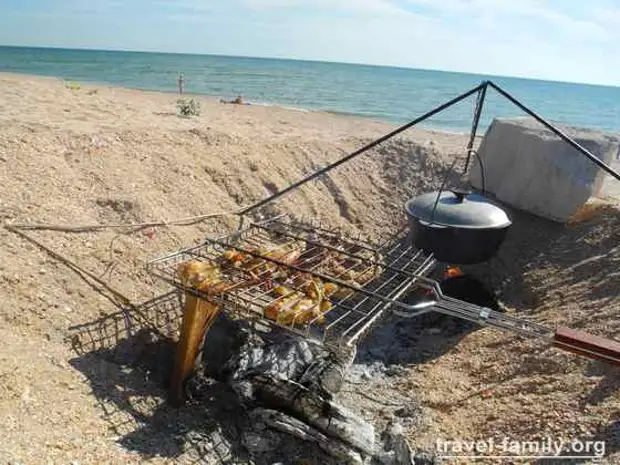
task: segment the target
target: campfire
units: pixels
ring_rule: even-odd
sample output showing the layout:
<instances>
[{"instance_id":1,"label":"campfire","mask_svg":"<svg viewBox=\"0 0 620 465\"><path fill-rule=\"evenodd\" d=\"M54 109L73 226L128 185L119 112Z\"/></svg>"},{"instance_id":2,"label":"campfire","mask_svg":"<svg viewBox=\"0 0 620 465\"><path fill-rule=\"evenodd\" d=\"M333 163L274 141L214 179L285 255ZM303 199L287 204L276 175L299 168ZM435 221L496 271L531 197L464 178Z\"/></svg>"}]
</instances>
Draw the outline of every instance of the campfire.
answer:
<instances>
[{"instance_id":1,"label":"campfire","mask_svg":"<svg viewBox=\"0 0 620 465\"><path fill-rule=\"evenodd\" d=\"M437 262L431 256L415 249L402 234L382 244L372 244L327 228L315 222L301 222L286 218L278 218L271 221L251 224L248 228L223 239L209 240L204 244L155 261L150 264L151 271L185 292L185 310L170 389L170 400L177 405L184 403L186 378L192 373L201 342L209 340L210 328L220 311L224 309L224 317L237 322L252 335L236 345L240 349L230 354L221 370L211 371L212 375L230 384L243 401L259 409L257 414L268 426L313 442L337 459L358 464L377 453L373 426L332 400L342 387L347 370L355 358L356 345L380 320L385 310L394 305L408 307L399 301L415 284L415 278L431 274Z\"/></svg>"}]
</instances>

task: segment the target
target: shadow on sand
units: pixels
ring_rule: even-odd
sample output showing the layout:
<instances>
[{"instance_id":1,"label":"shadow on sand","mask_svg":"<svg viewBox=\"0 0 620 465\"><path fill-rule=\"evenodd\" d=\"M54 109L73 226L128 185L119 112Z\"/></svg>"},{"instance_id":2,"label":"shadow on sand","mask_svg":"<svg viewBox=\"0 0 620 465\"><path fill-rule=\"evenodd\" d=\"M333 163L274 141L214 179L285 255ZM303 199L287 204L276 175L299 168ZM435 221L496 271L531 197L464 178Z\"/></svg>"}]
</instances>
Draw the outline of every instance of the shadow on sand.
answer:
<instances>
[{"instance_id":1,"label":"shadow on sand","mask_svg":"<svg viewBox=\"0 0 620 465\"><path fill-rule=\"evenodd\" d=\"M251 462L257 465L269 465L282 461L283 456L292 463L336 465L334 461L315 447L289 436L271 432L248 438L254 441L251 454L247 448L248 436L253 430L250 416L229 385L199 374L188 382L189 401L182 408L174 408L166 403L167 389L173 361L175 343L182 313L182 301L178 292L171 292L129 309L124 309L95 321L71 328L72 334L70 340L77 356L70 361L71 365L87 377L109 427L117 437L117 442L126 449L138 453L143 459L162 457L185 463L243 464ZM214 323L203 354L204 365L222 366L231 352L227 345L233 338L219 336L230 333L230 321L222 317Z\"/></svg>"},{"instance_id":2,"label":"shadow on sand","mask_svg":"<svg viewBox=\"0 0 620 465\"><path fill-rule=\"evenodd\" d=\"M161 296L130 309L125 309L95 321L72 328L71 341L77 356L69 362L87 377L111 430L118 436L118 442L128 450L138 452L144 459L159 456L173 459L183 456L190 462L240 463L246 456L239 446L239 435L246 419L243 409L236 400L236 395L223 384L204 381L201 386L199 398L193 398L182 408L173 408L166 404L166 388L174 354L174 340L181 316L181 301L178 293L174 292Z\"/></svg>"}]
</instances>

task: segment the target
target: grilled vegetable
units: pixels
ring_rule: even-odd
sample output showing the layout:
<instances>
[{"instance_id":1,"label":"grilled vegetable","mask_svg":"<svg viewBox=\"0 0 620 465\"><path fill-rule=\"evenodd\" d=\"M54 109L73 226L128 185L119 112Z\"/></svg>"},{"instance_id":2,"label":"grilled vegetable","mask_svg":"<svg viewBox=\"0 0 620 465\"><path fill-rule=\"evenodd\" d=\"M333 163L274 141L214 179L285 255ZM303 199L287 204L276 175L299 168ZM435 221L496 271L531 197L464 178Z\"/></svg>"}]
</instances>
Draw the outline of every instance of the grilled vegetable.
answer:
<instances>
[{"instance_id":1,"label":"grilled vegetable","mask_svg":"<svg viewBox=\"0 0 620 465\"><path fill-rule=\"evenodd\" d=\"M239 267L242 265L243 261L247 259L247 255L239 251L234 249L226 250L222 255L222 257L226 262L235 267Z\"/></svg>"},{"instance_id":2,"label":"grilled vegetable","mask_svg":"<svg viewBox=\"0 0 620 465\"><path fill-rule=\"evenodd\" d=\"M277 286L273 288L272 292L277 296L285 296L293 292L292 290L284 286Z\"/></svg>"},{"instance_id":3,"label":"grilled vegetable","mask_svg":"<svg viewBox=\"0 0 620 465\"><path fill-rule=\"evenodd\" d=\"M340 287L332 294L332 298L340 300L344 300L350 297L354 294L353 290L347 287Z\"/></svg>"},{"instance_id":4,"label":"grilled vegetable","mask_svg":"<svg viewBox=\"0 0 620 465\"><path fill-rule=\"evenodd\" d=\"M313 257L306 252L304 243L297 242L278 246L270 250L267 246L250 249L246 252L232 248L223 252L215 261L201 260L190 260L179 265L178 274L183 284L211 295L224 293L255 283L266 283L264 288L275 300L264 308L264 316L283 325L302 325L325 322L324 314L333 308L332 299L343 300L349 298L356 292L355 288L364 285L373 279L379 270L379 266L369 265L362 259L349 256L345 253L336 252L318 253ZM311 273L291 269L290 265L296 265L303 254L305 267L309 256L317 261L310 268L334 277L342 283L326 282ZM236 268L238 272L225 273L232 267ZM361 250L358 254L363 255L366 250ZM247 279L236 279L246 275Z\"/></svg>"},{"instance_id":5,"label":"grilled vegetable","mask_svg":"<svg viewBox=\"0 0 620 465\"><path fill-rule=\"evenodd\" d=\"M323 314L328 312L333 306L333 304L328 300L323 300L320 305L320 309Z\"/></svg>"},{"instance_id":6,"label":"grilled vegetable","mask_svg":"<svg viewBox=\"0 0 620 465\"><path fill-rule=\"evenodd\" d=\"M288 312L299 302L303 299L303 295L296 292L293 292L288 295L280 298L275 301L265 308L264 312L264 316L272 320L280 323L284 323L282 317Z\"/></svg>"},{"instance_id":7,"label":"grilled vegetable","mask_svg":"<svg viewBox=\"0 0 620 465\"><path fill-rule=\"evenodd\" d=\"M281 312L279 322L286 325L297 324L305 324L309 321L308 314L312 312L315 307L317 307L317 303L311 299L305 298L298 301L293 306L288 308Z\"/></svg>"},{"instance_id":8,"label":"grilled vegetable","mask_svg":"<svg viewBox=\"0 0 620 465\"><path fill-rule=\"evenodd\" d=\"M221 275L219 266L213 262L194 260L190 260L180 264L177 270L180 279L184 286L193 287L197 288L206 283L215 283L221 281Z\"/></svg>"},{"instance_id":9,"label":"grilled vegetable","mask_svg":"<svg viewBox=\"0 0 620 465\"><path fill-rule=\"evenodd\" d=\"M331 296L336 292L337 292L339 288L336 284L329 282L328 283L324 283L324 293L327 297Z\"/></svg>"},{"instance_id":10,"label":"grilled vegetable","mask_svg":"<svg viewBox=\"0 0 620 465\"><path fill-rule=\"evenodd\" d=\"M255 277L245 280L235 282L231 280L224 280L219 265L211 261L190 260L179 264L177 271L181 282L184 286L193 288L209 294L219 294L231 291L238 288L255 284L257 280Z\"/></svg>"}]
</instances>

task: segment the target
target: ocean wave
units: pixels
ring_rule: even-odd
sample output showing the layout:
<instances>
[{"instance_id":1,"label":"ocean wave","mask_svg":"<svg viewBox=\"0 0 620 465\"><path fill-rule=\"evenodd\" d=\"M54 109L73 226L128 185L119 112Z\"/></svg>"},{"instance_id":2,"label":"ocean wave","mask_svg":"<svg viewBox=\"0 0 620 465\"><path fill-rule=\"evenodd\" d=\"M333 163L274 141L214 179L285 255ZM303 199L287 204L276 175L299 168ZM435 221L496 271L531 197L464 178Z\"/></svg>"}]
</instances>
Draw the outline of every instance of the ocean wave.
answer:
<instances>
[{"instance_id":1,"label":"ocean wave","mask_svg":"<svg viewBox=\"0 0 620 465\"><path fill-rule=\"evenodd\" d=\"M248 104L253 106L270 107L282 108L283 109L301 112L305 113L309 113L313 111L309 109L293 106L276 103L264 102L247 101Z\"/></svg>"},{"instance_id":2,"label":"ocean wave","mask_svg":"<svg viewBox=\"0 0 620 465\"><path fill-rule=\"evenodd\" d=\"M356 117L371 118L380 118L379 116L375 115L366 114L343 110L331 109L317 109L316 112L322 112L335 115L344 116Z\"/></svg>"}]
</instances>

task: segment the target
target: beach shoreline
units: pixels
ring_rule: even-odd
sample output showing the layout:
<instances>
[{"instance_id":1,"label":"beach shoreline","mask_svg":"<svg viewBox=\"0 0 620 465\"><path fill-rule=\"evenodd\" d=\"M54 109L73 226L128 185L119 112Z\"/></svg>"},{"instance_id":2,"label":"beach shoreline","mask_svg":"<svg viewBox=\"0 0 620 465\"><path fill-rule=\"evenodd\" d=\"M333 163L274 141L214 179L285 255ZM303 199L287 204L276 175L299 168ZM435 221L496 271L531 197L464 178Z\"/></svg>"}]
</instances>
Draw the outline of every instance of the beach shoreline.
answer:
<instances>
[{"instance_id":1,"label":"beach shoreline","mask_svg":"<svg viewBox=\"0 0 620 465\"><path fill-rule=\"evenodd\" d=\"M164 99L170 101L174 98L174 103L180 99L197 99L211 107L215 105L222 106L222 98L214 96L189 92L185 92L181 95L177 92L153 89L126 87L107 82L76 81L57 76L8 72L0 71L0 80L4 78L14 82L34 80L43 82L60 84L69 88L73 85L77 85L84 92L97 91L103 88L108 90L150 96L160 101ZM261 108L267 111L271 109L277 112L289 112L293 114L309 115L315 118L335 119L352 123L356 122L373 129L380 128L387 134L401 125L378 119L328 110L318 110L292 107L275 103L249 102L249 105L242 105L246 108ZM422 124L411 129L422 134L434 134L440 138L444 135L457 138L462 137L469 137L469 131L457 131L447 128L429 127ZM481 138L484 132L478 131L477 137ZM225 106L238 107L241 105L227 104ZM384 134L371 131L379 136Z\"/></svg>"},{"instance_id":2,"label":"beach shoreline","mask_svg":"<svg viewBox=\"0 0 620 465\"><path fill-rule=\"evenodd\" d=\"M250 101L318 111L329 111L397 124L403 124L489 79L549 120L575 126L614 132L620 131L618 116L620 112L620 88L543 81L501 76L494 77L475 74L383 67L369 67L361 65L241 57L63 49L15 48L0 46L0 70L35 75L57 76L80 82L103 82L122 87L174 92L177 88L179 73L184 75L186 88L197 95L233 98L240 94ZM424 127L461 133L470 131L475 98L470 99L431 119ZM520 114L517 108L491 91L486 101L488 105L480 120L480 129L484 130L494 117L514 117Z\"/></svg>"},{"instance_id":3,"label":"beach shoreline","mask_svg":"<svg viewBox=\"0 0 620 465\"><path fill-rule=\"evenodd\" d=\"M0 71L0 76L12 77L16 79L39 79L56 81L68 84L74 83L91 90L97 89L102 87L147 93L175 96L179 99L188 99L195 98L217 103L227 99L232 99L236 96L220 96L190 92L185 92L181 94L174 90L125 86L103 81L75 80L56 75L31 74ZM262 101L247 101L248 106L255 106L269 108L276 108L289 111L305 113L316 113L386 125L386 127L396 128L408 122L398 123L380 119L373 116L351 113L344 111L325 109L318 109L298 107L276 102ZM468 135L471 131L465 130L460 131L451 128L436 126L431 126L421 123L418 128L431 132L443 133L460 136ZM413 120L420 115L411 115ZM477 134L481 135L482 131Z\"/></svg>"}]
</instances>

